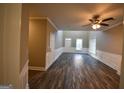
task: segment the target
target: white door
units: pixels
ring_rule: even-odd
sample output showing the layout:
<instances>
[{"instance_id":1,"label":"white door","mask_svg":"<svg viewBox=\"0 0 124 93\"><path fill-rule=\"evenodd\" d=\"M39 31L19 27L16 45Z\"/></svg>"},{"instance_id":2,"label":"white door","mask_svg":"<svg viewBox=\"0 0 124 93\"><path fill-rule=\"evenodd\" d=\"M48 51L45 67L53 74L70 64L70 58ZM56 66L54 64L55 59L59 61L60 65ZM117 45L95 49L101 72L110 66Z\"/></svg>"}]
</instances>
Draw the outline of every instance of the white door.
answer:
<instances>
[{"instance_id":1,"label":"white door","mask_svg":"<svg viewBox=\"0 0 124 93\"><path fill-rule=\"evenodd\" d=\"M65 47L71 47L71 38L65 38Z\"/></svg>"}]
</instances>

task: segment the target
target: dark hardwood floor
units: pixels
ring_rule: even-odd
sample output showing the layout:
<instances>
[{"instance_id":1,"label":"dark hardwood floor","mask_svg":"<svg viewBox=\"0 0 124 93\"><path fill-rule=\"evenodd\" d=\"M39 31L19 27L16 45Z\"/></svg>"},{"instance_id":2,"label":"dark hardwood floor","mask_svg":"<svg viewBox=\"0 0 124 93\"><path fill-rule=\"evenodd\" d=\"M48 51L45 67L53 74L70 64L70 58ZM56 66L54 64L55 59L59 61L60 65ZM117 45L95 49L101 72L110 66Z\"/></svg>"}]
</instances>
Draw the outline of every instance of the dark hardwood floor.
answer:
<instances>
[{"instance_id":1,"label":"dark hardwood floor","mask_svg":"<svg viewBox=\"0 0 124 93\"><path fill-rule=\"evenodd\" d=\"M97 89L101 88L99 89L107 88L114 89L119 88L119 76L117 75L115 70L109 67L101 62L100 62L89 55L87 54L77 54L67 53L63 53L50 68L46 72L42 72L38 73L32 77L29 81L29 84L30 88L34 88L49 89L85 89L91 89L89 88Z\"/></svg>"}]
</instances>

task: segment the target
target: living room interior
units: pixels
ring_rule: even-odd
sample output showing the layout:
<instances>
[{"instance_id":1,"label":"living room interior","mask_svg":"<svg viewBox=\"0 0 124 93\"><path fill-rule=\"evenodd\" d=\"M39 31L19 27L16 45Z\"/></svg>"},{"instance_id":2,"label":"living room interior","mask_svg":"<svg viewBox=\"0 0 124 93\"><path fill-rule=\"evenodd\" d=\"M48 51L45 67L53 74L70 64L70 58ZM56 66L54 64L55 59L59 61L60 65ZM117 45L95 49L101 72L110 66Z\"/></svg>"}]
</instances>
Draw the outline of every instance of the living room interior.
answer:
<instances>
[{"instance_id":1,"label":"living room interior","mask_svg":"<svg viewBox=\"0 0 124 93\"><path fill-rule=\"evenodd\" d=\"M124 88L124 77L123 46L123 24L124 26L123 4L84 4L77 4L79 3L68 4L64 3L60 4L59 3L53 4L45 4L39 3L41 4L0 4L0 21L0 46L0 63L1 63L0 68L0 85L4 86L8 88L19 88L26 89L24 88L39 89L115 89Z\"/></svg>"}]
</instances>

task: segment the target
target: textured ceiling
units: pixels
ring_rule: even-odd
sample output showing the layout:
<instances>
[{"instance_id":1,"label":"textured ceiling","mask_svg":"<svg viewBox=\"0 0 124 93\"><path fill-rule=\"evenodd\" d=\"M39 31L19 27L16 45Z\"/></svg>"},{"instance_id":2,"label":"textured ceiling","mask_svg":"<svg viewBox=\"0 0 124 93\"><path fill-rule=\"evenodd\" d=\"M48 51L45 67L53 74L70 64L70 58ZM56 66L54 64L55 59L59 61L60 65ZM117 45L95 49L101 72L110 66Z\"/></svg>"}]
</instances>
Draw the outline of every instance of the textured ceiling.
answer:
<instances>
[{"instance_id":1,"label":"textured ceiling","mask_svg":"<svg viewBox=\"0 0 124 93\"><path fill-rule=\"evenodd\" d=\"M50 18L57 27L58 29L65 30L78 30L91 31L93 30L90 25L88 26L81 26L90 23L88 20L94 15L99 14L103 19L109 17L113 17L116 19L113 21L106 22L109 23L111 27L112 26L115 24L122 22L123 16L123 8L124 4L86 4L82 3L78 4L26 4L27 8L29 9L30 17L46 17ZM103 30L107 29L107 27L102 27L98 30Z\"/></svg>"}]
</instances>

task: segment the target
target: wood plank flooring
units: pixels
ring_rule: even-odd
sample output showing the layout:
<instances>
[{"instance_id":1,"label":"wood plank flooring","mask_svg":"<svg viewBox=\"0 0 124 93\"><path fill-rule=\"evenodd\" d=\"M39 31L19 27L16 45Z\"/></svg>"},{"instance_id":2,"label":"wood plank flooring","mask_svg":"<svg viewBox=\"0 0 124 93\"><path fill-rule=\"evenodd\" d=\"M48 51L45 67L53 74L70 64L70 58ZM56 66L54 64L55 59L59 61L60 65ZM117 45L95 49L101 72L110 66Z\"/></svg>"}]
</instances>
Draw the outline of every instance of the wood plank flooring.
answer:
<instances>
[{"instance_id":1,"label":"wood plank flooring","mask_svg":"<svg viewBox=\"0 0 124 93\"><path fill-rule=\"evenodd\" d=\"M89 55L87 54L77 54L67 53L63 53L56 61L48 70L49 71L39 73L34 76L29 80L29 84L30 88L49 89L91 89L89 88L98 89L105 89L103 88L115 89L119 88L119 76L117 75L115 70L109 67L101 62L100 62Z\"/></svg>"}]
</instances>

